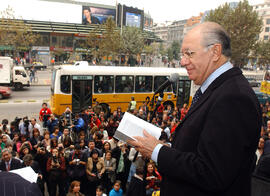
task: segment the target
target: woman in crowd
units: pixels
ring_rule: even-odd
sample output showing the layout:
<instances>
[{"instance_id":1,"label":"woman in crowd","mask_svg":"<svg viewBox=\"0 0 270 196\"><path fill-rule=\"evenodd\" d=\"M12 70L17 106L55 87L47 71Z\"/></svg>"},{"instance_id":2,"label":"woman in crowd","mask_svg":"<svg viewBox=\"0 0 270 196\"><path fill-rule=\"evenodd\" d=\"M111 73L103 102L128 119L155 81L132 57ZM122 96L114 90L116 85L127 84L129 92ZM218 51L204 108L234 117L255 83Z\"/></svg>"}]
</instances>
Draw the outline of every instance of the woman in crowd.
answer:
<instances>
[{"instance_id":1,"label":"woman in crowd","mask_svg":"<svg viewBox=\"0 0 270 196\"><path fill-rule=\"evenodd\" d=\"M116 159L112 157L111 151L108 150L107 152L106 150L104 162L105 168L105 172L103 180L104 186L107 191L112 187L112 185L116 178L115 172L116 168Z\"/></svg>"},{"instance_id":2,"label":"woman in crowd","mask_svg":"<svg viewBox=\"0 0 270 196\"><path fill-rule=\"evenodd\" d=\"M44 139L43 136L40 136L40 131L36 128L34 128L33 131L33 135L30 139L30 142L33 147L34 152L36 152L37 148L38 148L38 144L41 143L42 140Z\"/></svg>"},{"instance_id":3,"label":"woman in crowd","mask_svg":"<svg viewBox=\"0 0 270 196\"><path fill-rule=\"evenodd\" d=\"M91 157L88 158L86 169L86 173L89 184L89 193L90 195L94 195L95 194L96 186L100 183L100 179L101 179L105 171L104 161L103 158L99 158L98 156L99 154L97 150L95 149L93 149L90 155Z\"/></svg>"},{"instance_id":4,"label":"woman in crowd","mask_svg":"<svg viewBox=\"0 0 270 196\"><path fill-rule=\"evenodd\" d=\"M16 132L12 135L14 136L13 139L13 148L12 148L14 152L19 153L19 152L21 145L20 133Z\"/></svg>"},{"instance_id":5,"label":"woman in crowd","mask_svg":"<svg viewBox=\"0 0 270 196\"><path fill-rule=\"evenodd\" d=\"M80 190L80 182L78 181L73 181L70 186L69 188L69 192L68 192L67 196L83 196L85 195L81 193Z\"/></svg>"},{"instance_id":6,"label":"woman in crowd","mask_svg":"<svg viewBox=\"0 0 270 196\"><path fill-rule=\"evenodd\" d=\"M63 196L65 195L64 188L64 172L66 168L65 164L65 160L63 156L62 158L59 154L58 150L55 148L53 149L52 150L52 156L48 159L47 164L47 171L49 174L49 190L50 196L56 196L56 192L57 186L58 185L59 192L59 196Z\"/></svg>"},{"instance_id":7,"label":"woman in crowd","mask_svg":"<svg viewBox=\"0 0 270 196\"><path fill-rule=\"evenodd\" d=\"M44 138L41 143L42 143L42 145L47 149L45 150L50 151L50 147L51 143L50 135L49 131L45 131L44 134Z\"/></svg>"},{"instance_id":8,"label":"woman in crowd","mask_svg":"<svg viewBox=\"0 0 270 196\"><path fill-rule=\"evenodd\" d=\"M105 159L105 153L110 150L111 150L111 146L109 142L107 141L106 141L103 143L102 154L103 159Z\"/></svg>"},{"instance_id":9,"label":"woman in crowd","mask_svg":"<svg viewBox=\"0 0 270 196\"><path fill-rule=\"evenodd\" d=\"M155 164L151 162L150 161L147 165L147 172L145 180L147 181L146 192L146 196L151 196L153 192L155 189L155 182L157 181L161 181L161 177L157 170L156 171Z\"/></svg>"}]
</instances>

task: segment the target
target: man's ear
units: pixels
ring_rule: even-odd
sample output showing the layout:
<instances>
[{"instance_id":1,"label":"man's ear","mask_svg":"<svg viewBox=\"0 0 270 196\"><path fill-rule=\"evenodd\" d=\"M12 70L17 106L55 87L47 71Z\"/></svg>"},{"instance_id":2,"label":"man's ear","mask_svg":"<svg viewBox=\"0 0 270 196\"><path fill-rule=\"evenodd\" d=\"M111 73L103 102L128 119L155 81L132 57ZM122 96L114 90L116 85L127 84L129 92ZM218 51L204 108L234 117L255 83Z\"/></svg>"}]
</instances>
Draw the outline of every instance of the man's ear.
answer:
<instances>
[{"instance_id":1,"label":"man's ear","mask_svg":"<svg viewBox=\"0 0 270 196\"><path fill-rule=\"evenodd\" d=\"M220 44L214 44L212 48L213 55L213 59L214 61L218 61L220 58L222 54L222 45Z\"/></svg>"}]
</instances>

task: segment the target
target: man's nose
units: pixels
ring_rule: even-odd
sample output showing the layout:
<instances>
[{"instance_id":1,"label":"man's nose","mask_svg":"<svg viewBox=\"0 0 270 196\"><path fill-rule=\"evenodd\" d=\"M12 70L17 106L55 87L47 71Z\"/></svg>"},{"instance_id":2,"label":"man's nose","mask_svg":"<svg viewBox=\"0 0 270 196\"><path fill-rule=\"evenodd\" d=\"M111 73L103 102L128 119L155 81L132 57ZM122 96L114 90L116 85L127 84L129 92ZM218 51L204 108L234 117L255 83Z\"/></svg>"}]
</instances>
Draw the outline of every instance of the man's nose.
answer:
<instances>
[{"instance_id":1,"label":"man's nose","mask_svg":"<svg viewBox=\"0 0 270 196\"><path fill-rule=\"evenodd\" d=\"M185 58L186 57L182 57L180 62L181 64L181 66L185 66L189 64L189 59Z\"/></svg>"}]
</instances>

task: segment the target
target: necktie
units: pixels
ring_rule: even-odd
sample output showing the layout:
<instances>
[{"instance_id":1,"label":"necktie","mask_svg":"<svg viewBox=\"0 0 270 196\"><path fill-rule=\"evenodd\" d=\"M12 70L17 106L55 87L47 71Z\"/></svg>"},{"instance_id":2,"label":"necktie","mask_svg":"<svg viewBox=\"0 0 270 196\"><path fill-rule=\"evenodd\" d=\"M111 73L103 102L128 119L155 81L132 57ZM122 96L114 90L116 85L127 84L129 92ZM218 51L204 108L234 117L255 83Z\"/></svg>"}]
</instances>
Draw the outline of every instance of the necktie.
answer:
<instances>
[{"instance_id":1,"label":"necktie","mask_svg":"<svg viewBox=\"0 0 270 196\"><path fill-rule=\"evenodd\" d=\"M202 95L201 89L199 88L196 92L192 100L192 102L190 108L194 106L195 104L199 99Z\"/></svg>"},{"instance_id":2,"label":"necktie","mask_svg":"<svg viewBox=\"0 0 270 196\"><path fill-rule=\"evenodd\" d=\"M7 171L10 171L10 163L8 161L7 166Z\"/></svg>"}]
</instances>

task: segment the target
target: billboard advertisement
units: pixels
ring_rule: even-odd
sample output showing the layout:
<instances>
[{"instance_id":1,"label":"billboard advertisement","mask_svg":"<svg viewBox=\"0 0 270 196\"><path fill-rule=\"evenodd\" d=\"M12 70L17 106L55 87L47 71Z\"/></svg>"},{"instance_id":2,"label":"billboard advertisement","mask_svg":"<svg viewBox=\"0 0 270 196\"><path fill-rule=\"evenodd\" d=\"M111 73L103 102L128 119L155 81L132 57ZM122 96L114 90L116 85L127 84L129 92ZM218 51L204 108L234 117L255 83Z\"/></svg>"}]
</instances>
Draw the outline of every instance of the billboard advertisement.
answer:
<instances>
[{"instance_id":1,"label":"billboard advertisement","mask_svg":"<svg viewBox=\"0 0 270 196\"><path fill-rule=\"evenodd\" d=\"M138 29L141 25L141 14L126 12L126 26L138 27Z\"/></svg>"},{"instance_id":2,"label":"billboard advertisement","mask_svg":"<svg viewBox=\"0 0 270 196\"><path fill-rule=\"evenodd\" d=\"M112 17L113 20L115 20L116 10L114 9L100 8L89 6L83 6L82 9L82 24L86 24L84 25L91 24L101 24L105 23L108 18L111 17Z\"/></svg>"}]
</instances>

